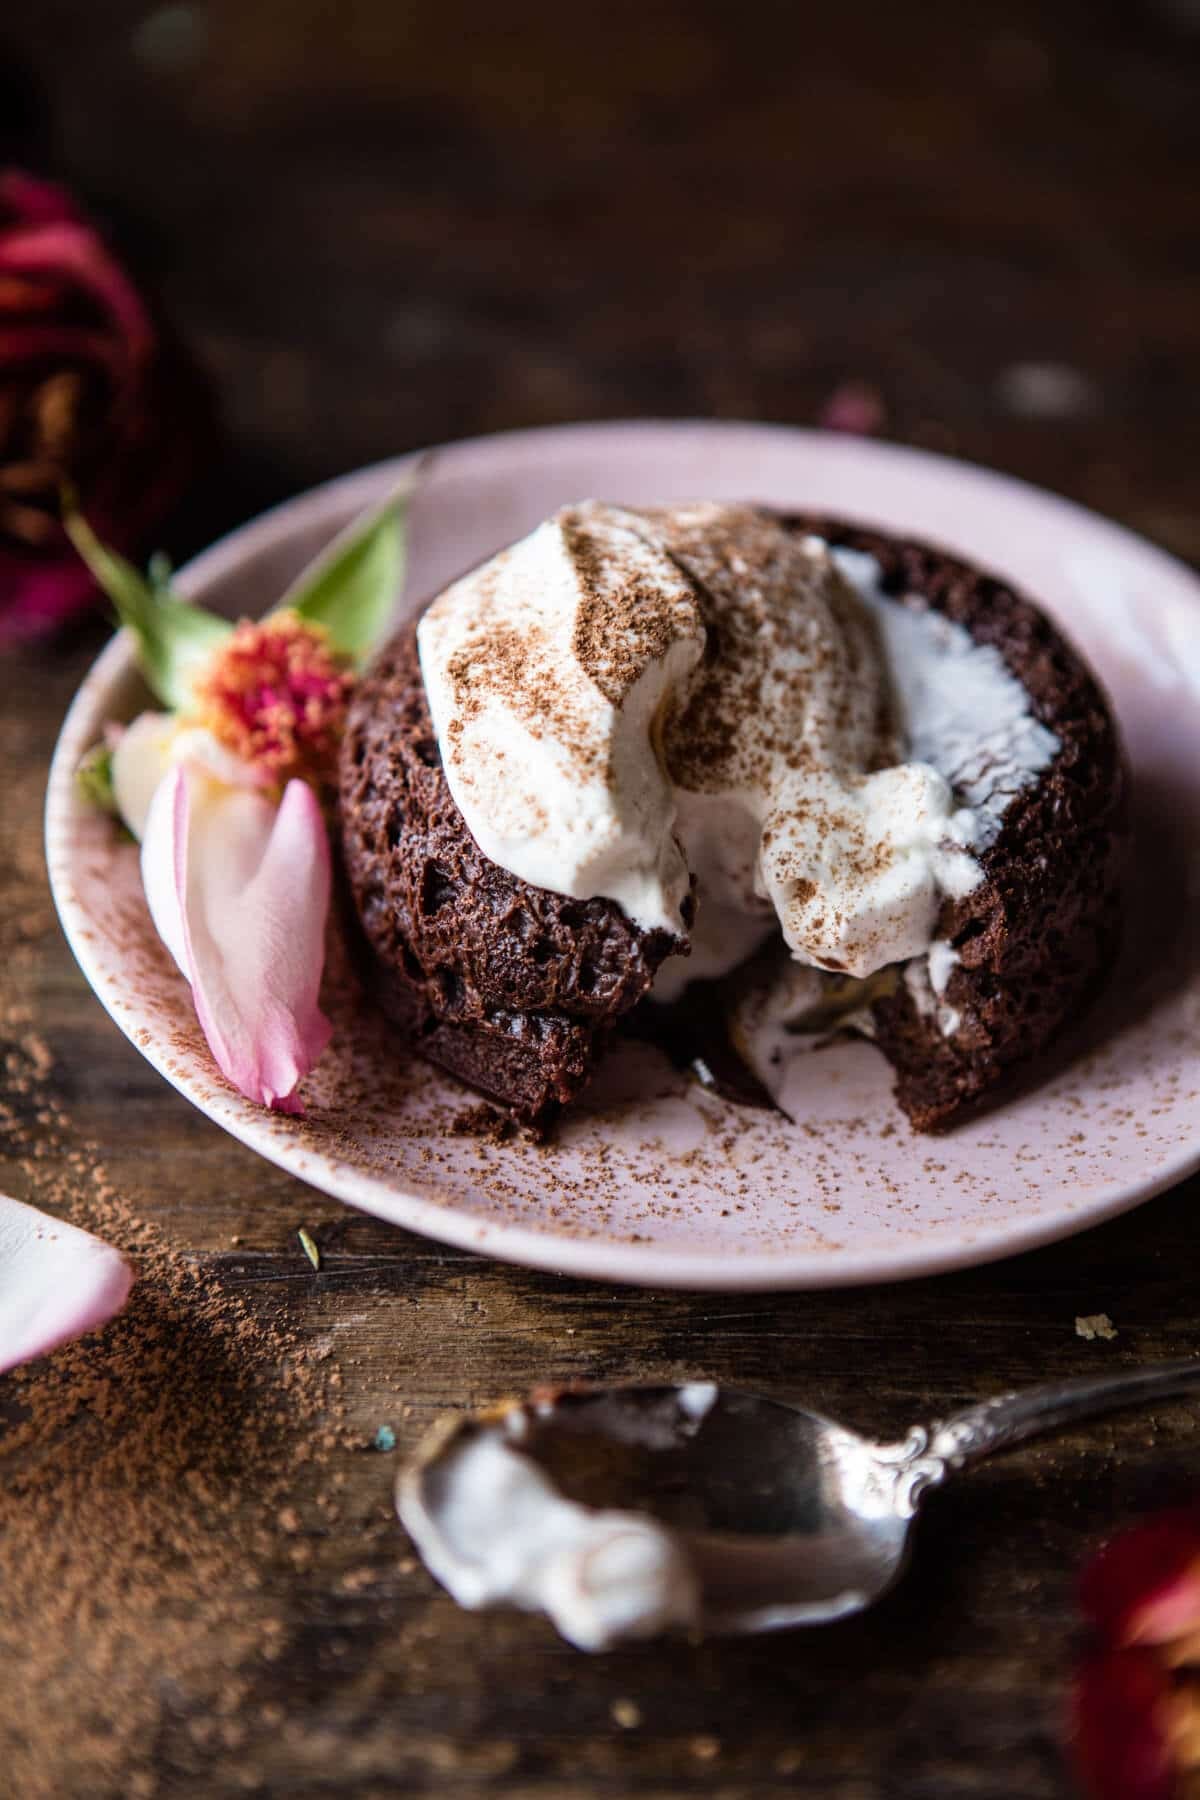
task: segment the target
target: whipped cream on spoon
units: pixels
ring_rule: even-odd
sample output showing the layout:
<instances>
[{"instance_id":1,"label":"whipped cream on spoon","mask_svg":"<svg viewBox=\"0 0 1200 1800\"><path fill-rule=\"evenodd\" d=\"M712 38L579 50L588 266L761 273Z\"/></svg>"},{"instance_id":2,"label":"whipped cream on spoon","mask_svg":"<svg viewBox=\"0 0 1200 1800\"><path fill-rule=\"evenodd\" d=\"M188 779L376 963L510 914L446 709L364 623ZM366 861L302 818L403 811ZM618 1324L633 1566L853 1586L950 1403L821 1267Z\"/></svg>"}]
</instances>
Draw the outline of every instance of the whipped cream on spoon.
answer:
<instances>
[{"instance_id":1,"label":"whipped cream on spoon","mask_svg":"<svg viewBox=\"0 0 1200 1800\"><path fill-rule=\"evenodd\" d=\"M907 1562L912 1523L925 1492L992 1453L1110 1410L1200 1388L1200 1358L1006 1393L910 1430L899 1442L876 1442L800 1406L699 1381L681 1386L545 1389L521 1403L442 1421L402 1472L397 1483L398 1513L430 1570L465 1608L505 1604L546 1613L566 1639L589 1651L668 1631L739 1635L831 1621L868 1608L897 1581Z\"/></svg>"}]
</instances>

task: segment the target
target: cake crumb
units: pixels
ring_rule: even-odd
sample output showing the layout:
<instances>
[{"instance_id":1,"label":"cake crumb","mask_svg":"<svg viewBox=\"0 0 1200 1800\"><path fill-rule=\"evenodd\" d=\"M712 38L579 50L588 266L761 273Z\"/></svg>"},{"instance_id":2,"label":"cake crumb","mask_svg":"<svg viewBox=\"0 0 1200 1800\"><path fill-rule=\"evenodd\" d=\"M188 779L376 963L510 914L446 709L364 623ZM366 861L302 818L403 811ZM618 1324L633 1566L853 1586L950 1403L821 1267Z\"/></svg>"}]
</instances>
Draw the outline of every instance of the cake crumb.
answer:
<instances>
[{"instance_id":1,"label":"cake crumb","mask_svg":"<svg viewBox=\"0 0 1200 1800\"><path fill-rule=\"evenodd\" d=\"M1096 1339L1113 1340L1119 1335L1110 1318L1105 1312L1092 1315L1077 1316L1075 1320L1075 1334L1088 1342Z\"/></svg>"},{"instance_id":2,"label":"cake crumb","mask_svg":"<svg viewBox=\"0 0 1200 1800\"><path fill-rule=\"evenodd\" d=\"M364 1565L348 1571L342 1576L340 1585L343 1592L353 1594L362 1592L373 1584L376 1578L375 1570L368 1565Z\"/></svg>"},{"instance_id":3,"label":"cake crumb","mask_svg":"<svg viewBox=\"0 0 1200 1800\"><path fill-rule=\"evenodd\" d=\"M485 1101L457 1112L448 1123L449 1131L456 1136L470 1136L497 1143L504 1143L514 1134L515 1128L513 1121Z\"/></svg>"}]
</instances>

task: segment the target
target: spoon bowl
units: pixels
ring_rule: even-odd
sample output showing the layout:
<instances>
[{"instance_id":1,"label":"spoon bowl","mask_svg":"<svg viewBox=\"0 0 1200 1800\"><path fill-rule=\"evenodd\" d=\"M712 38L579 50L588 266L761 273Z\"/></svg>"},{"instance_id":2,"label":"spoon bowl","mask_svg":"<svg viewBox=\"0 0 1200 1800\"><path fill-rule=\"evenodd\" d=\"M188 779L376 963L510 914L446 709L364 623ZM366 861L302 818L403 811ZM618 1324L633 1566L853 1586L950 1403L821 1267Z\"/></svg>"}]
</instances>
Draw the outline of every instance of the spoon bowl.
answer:
<instances>
[{"instance_id":1,"label":"spoon bowl","mask_svg":"<svg viewBox=\"0 0 1200 1800\"><path fill-rule=\"evenodd\" d=\"M875 1442L797 1404L701 1382L672 1386L542 1389L522 1403L443 1421L400 1475L396 1497L400 1516L430 1568L464 1605L508 1602L548 1612L564 1634L587 1649L672 1628L707 1634L745 1634L830 1621L868 1608L896 1582L908 1561L911 1526L922 1496L954 1471L1039 1433L1120 1406L1200 1386L1200 1359L1001 1395L930 1425L917 1425L899 1442Z\"/></svg>"},{"instance_id":2,"label":"spoon bowl","mask_svg":"<svg viewBox=\"0 0 1200 1800\"><path fill-rule=\"evenodd\" d=\"M895 1581L904 1566L910 1509L896 1506L900 1465L886 1446L876 1445L814 1412L736 1390L693 1384L684 1387L566 1392L536 1407L524 1449L549 1472L560 1492L581 1504L613 1506L648 1514L678 1537L699 1576L702 1602L700 1629L714 1633L750 1632L833 1619L867 1605Z\"/></svg>"}]
</instances>

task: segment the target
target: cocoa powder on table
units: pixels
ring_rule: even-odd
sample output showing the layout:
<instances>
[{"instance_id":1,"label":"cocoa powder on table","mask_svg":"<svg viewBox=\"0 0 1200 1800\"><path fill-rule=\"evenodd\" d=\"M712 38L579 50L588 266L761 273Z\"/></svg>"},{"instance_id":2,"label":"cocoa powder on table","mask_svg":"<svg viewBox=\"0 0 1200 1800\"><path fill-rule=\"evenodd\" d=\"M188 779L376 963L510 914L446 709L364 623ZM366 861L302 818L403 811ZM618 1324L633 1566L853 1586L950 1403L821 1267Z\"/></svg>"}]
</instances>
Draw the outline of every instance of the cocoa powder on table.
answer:
<instances>
[{"instance_id":1,"label":"cocoa powder on table","mask_svg":"<svg viewBox=\"0 0 1200 1800\"><path fill-rule=\"evenodd\" d=\"M27 1800L82 1794L150 1795L158 1790L151 1753L165 1711L182 1712L198 1747L213 1739L233 1749L244 1726L237 1718L257 1671L280 1656L286 1640L285 1577L312 1555L304 1514L311 1511L315 1461L328 1461L343 1442L336 1365L283 1324L262 1319L224 1276L178 1250L114 1190L94 1146L80 1143L51 1085L52 1053L11 1007L0 1020L5 1053L0 1128L24 1184L21 1197L100 1234L131 1256L139 1273L127 1311L104 1330L0 1381L0 1666L5 1670L0 1753L7 1788Z\"/></svg>"}]
</instances>

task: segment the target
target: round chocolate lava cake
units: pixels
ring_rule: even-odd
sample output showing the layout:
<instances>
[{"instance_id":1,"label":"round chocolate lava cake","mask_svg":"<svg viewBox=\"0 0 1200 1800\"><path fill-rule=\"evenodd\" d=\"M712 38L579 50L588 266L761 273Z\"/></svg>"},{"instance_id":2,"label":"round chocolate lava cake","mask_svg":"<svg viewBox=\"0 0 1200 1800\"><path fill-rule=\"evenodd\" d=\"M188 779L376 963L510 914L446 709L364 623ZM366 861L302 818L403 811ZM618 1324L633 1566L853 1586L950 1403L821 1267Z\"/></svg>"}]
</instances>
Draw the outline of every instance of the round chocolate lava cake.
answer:
<instances>
[{"instance_id":1,"label":"round chocolate lava cake","mask_svg":"<svg viewBox=\"0 0 1200 1800\"><path fill-rule=\"evenodd\" d=\"M686 945L668 932L640 930L611 900L578 900L532 886L486 858L469 831L445 779L421 675L413 625L392 639L354 696L340 758L341 852L371 994L421 1053L486 1096L525 1127L541 1133L582 1088L617 1024L645 997L663 960ZM984 876L966 896L944 900L936 931L956 955L938 1005L924 1004L915 983L901 981L871 1005L871 1036L895 1070L897 1100L918 1130L942 1128L996 1087L1009 1067L1027 1064L1103 984L1119 932L1119 885L1125 833L1126 772L1117 729L1103 693L1080 657L1036 606L1003 581L931 546L815 515L784 515L788 528L876 558L888 597L933 609L963 627L976 644L993 646L1027 695L1030 714L1058 738L1054 760L1011 797L995 839L978 854ZM947 1035L937 1014L953 1011L955 1029Z\"/></svg>"}]
</instances>

